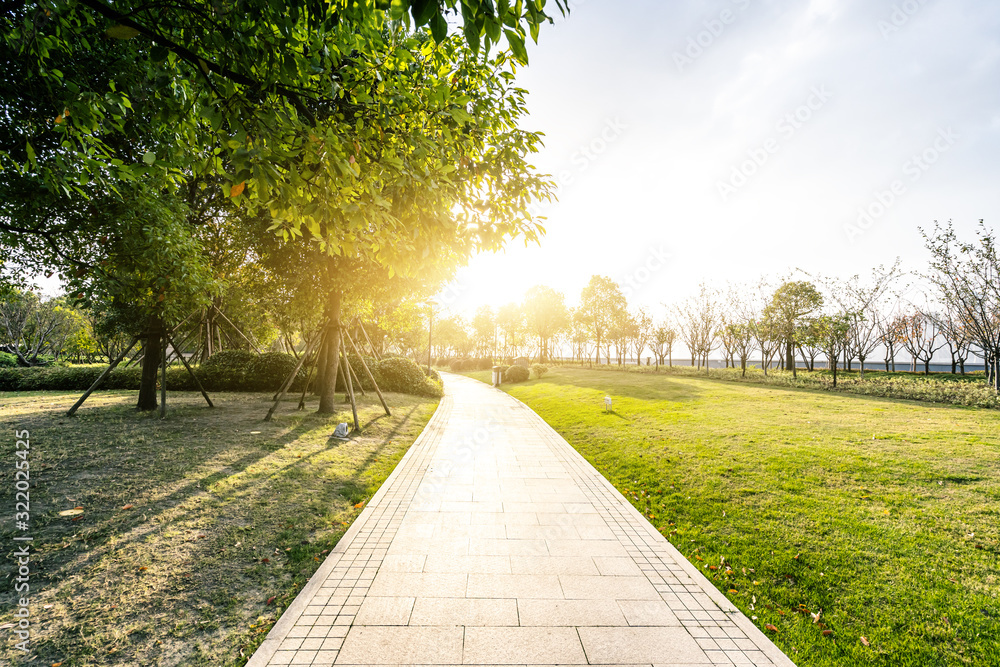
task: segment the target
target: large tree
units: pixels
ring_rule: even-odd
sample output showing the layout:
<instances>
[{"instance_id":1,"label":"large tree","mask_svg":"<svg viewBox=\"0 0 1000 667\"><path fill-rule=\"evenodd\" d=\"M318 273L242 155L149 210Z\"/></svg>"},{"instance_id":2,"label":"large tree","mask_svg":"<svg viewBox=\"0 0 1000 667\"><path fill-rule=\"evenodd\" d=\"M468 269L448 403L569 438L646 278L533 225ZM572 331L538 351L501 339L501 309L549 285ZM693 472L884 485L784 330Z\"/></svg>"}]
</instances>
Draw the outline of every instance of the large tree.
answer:
<instances>
[{"instance_id":1,"label":"large tree","mask_svg":"<svg viewBox=\"0 0 1000 667\"><path fill-rule=\"evenodd\" d=\"M786 281L774 292L766 314L776 327L776 332L784 348L784 364L786 369L790 369L796 375L796 365L794 353L795 345L795 334L804 317L818 310L823 304L824 298L810 281Z\"/></svg>"},{"instance_id":2,"label":"large tree","mask_svg":"<svg viewBox=\"0 0 1000 667\"><path fill-rule=\"evenodd\" d=\"M596 344L597 360L600 364L600 355L602 342L608 345L607 337L615 322L623 313L627 313L627 301L621 290L620 286L611 279L604 276L594 275L583 289L581 293L581 301L578 313L582 320L586 322L589 332ZM608 352L607 361L610 365L610 352Z\"/></svg>"},{"instance_id":3,"label":"large tree","mask_svg":"<svg viewBox=\"0 0 1000 667\"><path fill-rule=\"evenodd\" d=\"M320 411L330 412L341 331L341 305L356 276L344 270L407 275L453 269L478 249L497 249L513 235L535 240L541 229L527 210L532 201L548 196L549 182L535 175L525 160L540 144L540 135L519 129L526 92L513 84L515 63L527 61L522 41L547 18L538 6L461 2L463 37L449 36L443 14L459 6L457 2L402 2L268 3L258 0L231 7L208 3L143 5L82 0L68 3L30 4L4 17L3 57L38 91L31 114L7 111L13 122L10 142L0 145L0 166L22 177L28 191L47 191L60 206L83 207L93 191L114 195L136 179L157 178L167 195L185 202L179 191L196 181L213 182L235 203L271 220L269 230L288 243L302 243L328 257L316 271L322 275L327 369ZM35 236L70 266L81 262L72 248L53 237L48 221L26 227L19 216L0 216L14 245ZM105 228L91 222L74 230L86 238L101 238ZM486 55L504 37L511 50ZM2 80L6 88L15 86L18 75ZM429 24L432 35L410 29Z\"/></svg>"},{"instance_id":4,"label":"large tree","mask_svg":"<svg viewBox=\"0 0 1000 667\"><path fill-rule=\"evenodd\" d=\"M524 312L526 326L538 341L538 361L543 364L548 360L551 353L550 345L553 338L562 332L569 326L570 318L563 294L549 287L540 285L530 288L525 296L522 308Z\"/></svg>"}]
</instances>

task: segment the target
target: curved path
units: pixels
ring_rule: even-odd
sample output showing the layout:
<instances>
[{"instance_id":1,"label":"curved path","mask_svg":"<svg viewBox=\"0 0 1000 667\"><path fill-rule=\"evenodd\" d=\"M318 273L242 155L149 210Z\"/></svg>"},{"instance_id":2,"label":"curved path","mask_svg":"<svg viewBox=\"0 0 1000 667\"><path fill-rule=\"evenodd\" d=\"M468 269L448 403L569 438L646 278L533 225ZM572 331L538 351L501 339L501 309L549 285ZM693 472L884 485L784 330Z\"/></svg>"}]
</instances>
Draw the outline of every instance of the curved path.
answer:
<instances>
[{"instance_id":1,"label":"curved path","mask_svg":"<svg viewBox=\"0 0 1000 667\"><path fill-rule=\"evenodd\" d=\"M427 427L250 660L250 667L281 665L655 665L675 667L701 665L793 665L791 661L695 569L586 460L529 408L502 392L469 378L445 373L446 395Z\"/></svg>"}]
</instances>

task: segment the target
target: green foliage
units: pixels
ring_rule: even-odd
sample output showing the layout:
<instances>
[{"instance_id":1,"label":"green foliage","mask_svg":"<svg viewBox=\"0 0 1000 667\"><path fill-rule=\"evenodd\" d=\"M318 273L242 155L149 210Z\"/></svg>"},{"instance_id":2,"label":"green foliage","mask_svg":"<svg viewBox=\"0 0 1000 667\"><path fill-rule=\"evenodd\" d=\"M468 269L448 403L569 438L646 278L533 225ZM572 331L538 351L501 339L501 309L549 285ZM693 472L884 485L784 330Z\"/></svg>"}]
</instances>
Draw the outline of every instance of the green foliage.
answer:
<instances>
[{"instance_id":1,"label":"green foliage","mask_svg":"<svg viewBox=\"0 0 1000 667\"><path fill-rule=\"evenodd\" d=\"M249 365L259 356L254 353L249 351L236 349L234 350L225 350L215 353L200 366L204 369L219 369L234 373L245 373L248 369Z\"/></svg>"},{"instance_id":2,"label":"green foliage","mask_svg":"<svg viewBox=\"0 0 1000 667\"><path fill-rule=\"evenodd\" d=\"M534 375L536 379L541 379L549 370L547 366L539 364L535 364L531 366L531 371Z\"/></svg>"},{"instance_id":3,"label":"green foliage","mask_svg":"<svg viewBox=\"0 0 1000 667\"><path fill-rule=\"evenodd\" d=\"M384 391L388 391L428 396L439 396L443 394L440 387L426 376L420 366L412 360L398 357L389 357L382 360L376 364L376 368L372 369L380 388Z\"/></svg>"},{"instance_id":4,"label":"green foliage","mask_svg":"<svg viewBox=\"0 0 1000 667\"><path fill-rule=\"evenodd\" d=\"M516 383L528 381L530 373L529 369L519 365L514 365L506 369L503 374L503 381L507 383Z\"/></svg>"},{"instance_id":5,"label":"green foliage","mask_svg":"<svg viewBox=\"0 0 1000 667\"><path fill-rule=\"evenodd\" d=\"M450 369L454 372L460 372L490 370L493 365L493 358L481 357L475 358L455 359L450 361Z\"/></svg>"},{"instance_id":6,"label":"green foliage","mask_svg":"<svg viewBox=\"0 0 1000 667\"><path fill-rule=\"evenodd\" d=\"M214 391L236 391L245 390L249 387L247 373L249 365L257 357L254 353L243 350L224 350L214 354L199 367L197 371L199 378L206 387Z\"/></svg>"},{"instance_id":7,"label":"green foliage","mask_svg":"<svg viewBox=\"0 0 1000 667\"><path fill-rule=\"evenodd\" d=\"M0 367L14 367L18 366L17 359L15 355L5 352L0 352Z\"/></svg>"},{"instance_id":8,"label":"green foliage","mask_svg":"<svg viewBox=\"0 0 1000 667\"><path fill-rule=\"evenodd\" d=\"M292 355L279 352L269 352L258 355L253 355L246 368L245 375L245 384L249 390L265 391L278 389L281 385L294 370L298 364L298 360ZM303 366L299 371L292 388L301 388L301 383L305 381L306 372Z\"/></svg>"}]
</instances>

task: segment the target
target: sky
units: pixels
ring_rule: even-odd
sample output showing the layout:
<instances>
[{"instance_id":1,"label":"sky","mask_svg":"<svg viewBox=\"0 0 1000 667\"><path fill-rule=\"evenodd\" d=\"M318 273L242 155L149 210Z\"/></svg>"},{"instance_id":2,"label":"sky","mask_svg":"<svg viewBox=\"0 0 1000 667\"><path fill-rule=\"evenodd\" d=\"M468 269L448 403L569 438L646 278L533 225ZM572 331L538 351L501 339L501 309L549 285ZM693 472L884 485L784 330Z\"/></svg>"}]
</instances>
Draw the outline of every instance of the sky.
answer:
<instances>
[{"instance_id":1,"label":"sky","mask_svg":"<svg viewBox=\"0 0 1000 667\"><path fill-rule=\"evenodd\" d=\"M961 234L971 235L979 219L998 229L1000 220L1000 3L968 0L660 0L572 0L570 16L542 29L538 45L530 45L530 66L519 71L519 84L530 92L524 128L545 133L545 146L532 163L557 181L559 202L542 207L547 233L539 245L513 241L504 253L477 255L437 297L444 310L469 316L480 303L496 307L520 299L529 287L542 283L563 292L572 306L592 274L606 275L622 284L631 304L659 317L673 304L692 294L702 280L716 287L802 270L814 275L849 277L901 258L905 269L920 271L926 259L919 228L952 219Z\"/></svg>"}]
</instances>

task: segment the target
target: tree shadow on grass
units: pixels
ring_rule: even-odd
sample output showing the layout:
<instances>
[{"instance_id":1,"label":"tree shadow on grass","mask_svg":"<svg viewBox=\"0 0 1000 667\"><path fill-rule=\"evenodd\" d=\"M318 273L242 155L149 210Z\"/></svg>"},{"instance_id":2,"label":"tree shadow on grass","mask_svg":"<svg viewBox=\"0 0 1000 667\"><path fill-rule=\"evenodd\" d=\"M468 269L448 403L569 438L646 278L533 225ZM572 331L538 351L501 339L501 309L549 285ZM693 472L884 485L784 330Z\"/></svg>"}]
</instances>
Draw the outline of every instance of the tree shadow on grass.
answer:
<instances>
[{"instance_id":1,"label":"tree shadow on grass","mask_svg":"<svg viewBox=\"0 0 1000 667\"><path fill-rule=\"evenodd\" d=\"M414 416L428 400L395 395L390 399L399 415L377 417L382 405L361 399L359 406L367 431L337 452L327 445L326 431L341 413L329 419L306 413L286 414L268 425L259 422L267 396L222 395L215 411L198 404L201 395L175 397L167 421L133 412L130 395L101 395L73 421L63 416L62 398L38 410L22 405L0 417L10 425L32 432L32 474L33 590L38 604L54 604L43 632L33 638L35 651L45 662L92 656L95 664L229 664L258 632L246 629L255 618L274 610L263 603L270 592L294 596L293 583L309 575L344 531L339 522L353 519L355 496L368 496L390 472L395 459L416 435ZM85 507L79 521L57 516L58 511L76 506ZM4 623L14 607L10 592L0 595ZM10 561L5 559L0 576L11 576ZM14 502L3 489L0 502ZM12 537L9 527L0 539Z\"/></svg>"}]
</instances>

